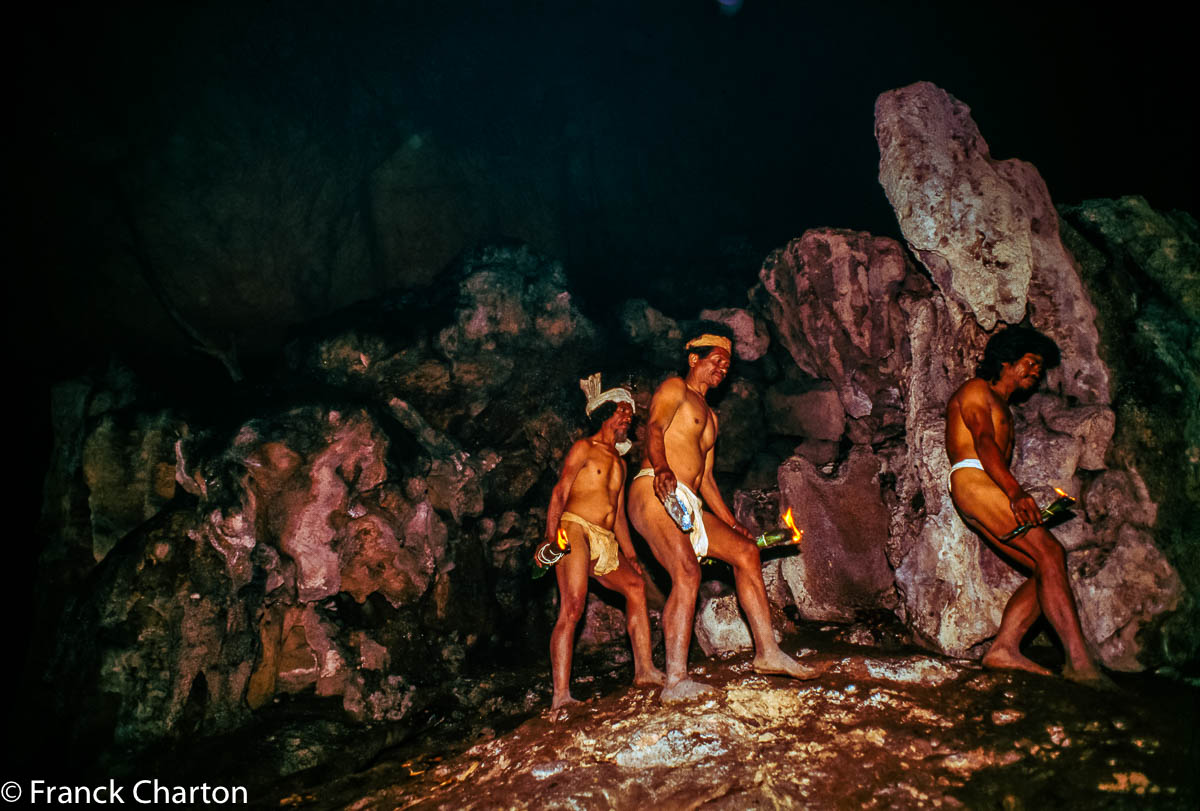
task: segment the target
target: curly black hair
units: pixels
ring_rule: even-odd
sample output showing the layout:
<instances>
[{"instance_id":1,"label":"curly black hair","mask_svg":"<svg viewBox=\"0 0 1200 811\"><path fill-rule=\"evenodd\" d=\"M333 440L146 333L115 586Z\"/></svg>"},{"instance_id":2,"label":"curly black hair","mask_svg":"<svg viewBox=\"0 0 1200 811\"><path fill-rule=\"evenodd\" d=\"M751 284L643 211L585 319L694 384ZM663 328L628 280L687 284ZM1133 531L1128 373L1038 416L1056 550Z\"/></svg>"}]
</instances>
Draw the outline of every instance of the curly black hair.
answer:
<instances>
[{"instance_id":1,"label":"curly black hair","mask_svg":"<svg viewBox=\"0 0 1200 811\"><path fill-rule=\"evenodd\" d=\"M605 421L615 413L620 401L608 401L599 405L588 417L588 425L590 430L595 431L599 431Z\"/></svg>"},{"instance_id":2,"label":"curly black hair","mask_svg":"<svg viewBox=\"0 0 1200 811\"><path fill-rule=\"evenodd\" d=\"M1010 326L992 336L985 347L984 354L976 370L976 376L992 382L1000 378L1003 363L1014 363L1019 360L1026 354L1035 354L1043 359L1043 368L1048 369L1059 365L1061 358L1060 349L1052 339L1035 329L1022 326Z\"/></svg>"}]
</instances>

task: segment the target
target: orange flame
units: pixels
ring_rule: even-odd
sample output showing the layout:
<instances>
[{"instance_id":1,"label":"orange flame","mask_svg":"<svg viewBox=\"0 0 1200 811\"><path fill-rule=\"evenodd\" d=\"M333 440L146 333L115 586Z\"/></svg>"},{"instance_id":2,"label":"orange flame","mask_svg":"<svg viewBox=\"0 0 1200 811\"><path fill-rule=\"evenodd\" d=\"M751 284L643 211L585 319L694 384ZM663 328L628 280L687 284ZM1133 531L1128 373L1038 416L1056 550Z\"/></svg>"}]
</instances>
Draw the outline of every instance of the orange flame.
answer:
<instances>
[{"instance_id":1,"label":"orange flame","mask_svg":"<svg viewBox=\"0 0 1200 811\"><path fill-rule=\"evenodd\" d=\"M782 517L786 526L792 530L792 534L791 543L796 544L800 543L803 535L803 531L797 528L794 522L791 506Z\"/></svg>"},{"instance_id":2,"label":"orange flame","mask_svg":"<svg viewBox=\"0 0 1200 811\"><path fill-rule=\"evenodd\" d=\"M1054 489L1057 494L1061 497L1070 497L1069 494L1059 488L1055 487Z\"/></svg>"},{"instance_id":3,"label":"orange flame","mask_svg":"<svg viewBox=\"0 0 1200 811\"><path fill-rule=\"evenodd\" d=\"M569 547L569 542L565 530L560 526L557 536L557 544L560 549L566 551Z\"/></svg>"}]
</instances>

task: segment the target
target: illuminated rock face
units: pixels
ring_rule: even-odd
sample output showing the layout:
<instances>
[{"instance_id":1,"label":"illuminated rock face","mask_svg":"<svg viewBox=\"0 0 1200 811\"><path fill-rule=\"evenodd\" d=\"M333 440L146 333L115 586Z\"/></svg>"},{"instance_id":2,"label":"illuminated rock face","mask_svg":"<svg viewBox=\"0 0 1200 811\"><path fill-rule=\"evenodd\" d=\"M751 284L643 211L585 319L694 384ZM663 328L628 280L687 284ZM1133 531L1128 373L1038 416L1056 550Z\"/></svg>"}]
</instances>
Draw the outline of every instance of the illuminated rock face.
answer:
<instances>
[{"instance_id":1,"label":"illuminated rock face","mask_svg":"<svg viewBox=\"0 0 1200 811\"><path fill-rule=\"evenodd\" d=\"M880 495L879 460L868 450L856 446L834 476L826 476L799 455L786 461L779 470L780 502L793 508L795 522L805 533L795 554L780 558L780 572L803 619L853 621L857 610L895 607L894 581L881 540L887 536L889 515Z\"/></svg>"},{"instance_id":2,"label":"illuminated rock face","mask_svg":"<svg viewBox=\"0 0 1200 811\"><path fill-rule=\"evenodd\" d=\"M1145 542L1145 530L1092 519L1091 513L1108 510L1135 515L1151 514L1155 508L1143 486L1118 497L1113 487L1102 487L1116 421L1110 402L1108 366L1100 359L1096 312L1084 288L1079 266L1059 236L1058 218L1043 181L1031 165L1015 160L994 162L966 106L930 83L920 83L881 95L876 106L876 133L881 153L880 178L912 251L931 273L939 289L930 298L905 303L912 367L900 380L906 399L907 452L892 456L898 495L889 547L910 628L927 644L956 655L966 655L995 632L1005 601L1020 578L994 558L961 523L945 490L948 467L944 447L944 405L955 388L969 378L990 332L1025 319L1054 339L1062 349L1062 367L1049 372L1040 393L1014 411L1018 442L1012 467L1016 476L1043 504L1053 498L1052 487L1062 487L1095 509L1055 531L1068 551L1086 634L1108 667L1140 669L1138 631L1179 603L1180 579L1160 552ZM1149 574L1128 590L1114 589L1112 570L1086 563L1109 557L1140 561Z\"/></svg>"},{"instance_id":3,"label":"illuminated rock face","mask_svg":"<svg viewBox=\"0 0 1200 811\"><path fill-rule=\"evenodd\" d=\"M60 409L69 442L47 504L47 518L66 525L56 556L75 561L96 542L111 546L101 528L145 521L145 504L156 505L153 520L129 533L80 596L53 668L65 685L62 701L85 703L98 692L121 696L113 738L132 747L179 733L181 720L200 712L211 729L229 729L282 695L311 693L336 700L353 719L401 722L440 693L415 691L415 681L453 680L467 655L492 642L501 627L509 638L549 631L553 577L531 587L527 556L544 529L547 488L538 488L547 470L557 469L582 423L583 399L577 384L594 329L575 307L559 267L520 247L485 248L464 260L453 285L430 296L425 307L441 309L425 323L396 323L387 306L292 347L290 375L311 390L281 405L251 407L217 430L200 421L169 431L170 415L137 416L129 397L80 387L62 391ZM162 508L177 486L189 495ZM173 475L149 476L165 464Z\"/></svg>"},{"instance_id":4,"label":"illuminated rock face","mask_svg":"<svg viewBox=\"0 0 1200 811\"><path fill-rule=\"evenodd\" d=\"M1032 221L1041 210L1025 191L1032 167L1015 160L995 162L966 105L926 81L881 94L876 104L876 137L881 151L880 178L910 248L930 270L941 290L966 306L985 329L991 330L998 321L1014 323L1022 319L1034 266L1033 229L1042 227Z\"/></svg>"},{"instance_id":5,"label":"illuminated rock face","mask_svg":"<svg viewBox=\"0 0 1200 811\"><path fill-rule=\"evenodd\" d=\"M813 377L830 380L838 391L844 411L852 418L881 417L881 412L896 405L895 376L904 365L904 318L897 301L906 283L918 287L929 287L921 277L909 273L902 247L893 240L859 232L830 229L811 230L768 257L760 273L760 283L751 293L754 302L769 315L779 341L802 371Z\"/></svg>"},{"instance_id":6,"label":"illuminated rock face","mask_svg":"<svg viewBox=\"0 0 1200 811\"><path fill-rule=\"evenodd\" d=\"M943 294L961 305L989 333L1000 323L1016 324L1028 314L1033 325L1055 339L1063 351L1061 390L1084 404L1107 404L1110 400L1107 367L1099 360L1096 312L1085 291L1074 260L1059 237L1058 218L1050 194L1035 167L1017 159L994 161L966 105L926 81L881 94L875 105L876 136L880 149L880 179L911 250L930 272Z\"/></svg>"},{"instance_id":7,"label":"illuminated rock face","mask_svg":"<svg viewBox=\"0 0 1200 811\"><path fill-rule=\"evenodd\" d=\"M845 412L809 402L797 420L786 380L763 396L768 427L804 438L793 461L779 469L780 508L823 502L796 482L839 476L828 502L858 503L864 488L844 486L841 467L868 449L879 461L879 486L873 487L889 516L886 530L862 530L882 538L900 602L899 612L916 640L955 656L979 656L997 629L1005 604L1024 576L998 558L960 520L947 491L944 408L956 389L971 377L989 336L983 311L974 311L949 287L979 270L918 254L939 284L935 287L903 261L903 251L887 239L826 228L808 232L768 258L751 297L768 316L777 341L808 377L802 387L810 399L826 388ZM1126 462L1109 472L1109 451L1117 421L1109 402L1108 370L1098 356L1095 311L1084 292L1076 262L1062 244L1048 196L1032 167L1025 166L1026 192L1054 228L1034 234L1031 271L1016 321L1025 316L1060 344L1064 359L1029 402L1014 407L1018 441L1013 472L1042 503L1052 500L1055 486L1078 496L1090 512L1055 529L1070 556L1086 634L1107 666L1124 669L1142 668L1146 642L1139 634L1181 604L1182 583L1165 556L1145 540L1154 521L1129 517L1153 515L1155 505L1144 487L1115 488L1110 473L1141 481ZM871 600L848 600L800 558L770 563L790 585L790 599L804 616L847 619ZM920 151L942 149L938 141L915 139L905 147L910 161L929 161L957 172L973 172L969 154L960 150L925 158ZM1123 560L1141 560L1148 574L1126 589L1116 589L1113 569L1101 566L1110 552ZM825 523L819 536L849 560L852 534ZM886 163L901 153L894 137L884 148L885 182L901 183L902 176L887 177ZM963 218L977 215L964 209L990 203L964 193L956 202ZM951 256L960 236L947 224L943 246ZM915 98L898 90L881 110ZM920 86L905 90L937 96L936 88ZM1091 512L1125 516L1098 522ZM807 477L795 475L800 466L820 470ZM916 105L922 115L941 107Z\"/></svg>"}]
</instances>

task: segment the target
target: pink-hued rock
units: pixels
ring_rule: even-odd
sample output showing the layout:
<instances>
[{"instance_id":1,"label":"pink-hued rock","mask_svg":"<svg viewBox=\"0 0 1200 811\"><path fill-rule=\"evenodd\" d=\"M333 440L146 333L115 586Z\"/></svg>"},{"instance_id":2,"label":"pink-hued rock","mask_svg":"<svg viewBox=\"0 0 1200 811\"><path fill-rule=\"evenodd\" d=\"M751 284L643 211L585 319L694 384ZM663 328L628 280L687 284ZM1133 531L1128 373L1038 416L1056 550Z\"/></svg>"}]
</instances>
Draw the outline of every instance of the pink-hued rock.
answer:
<instances>
[{"instance_id":1,"label":"pink-hued rock","mask_svg":"<svg viewBox=\"0 0 1200 811\"><path fill-rule=\"evenodd\" d=\"M904 366L906 353L904 319L896 300L905 284L928 289L927 283L917 274L910 274L903 250L894 240L846 230L824 229L810 231L768 256L759 275L761 283L751 291L752 300L767 314L780 341L801 369L811 377L830 380L837 389L845 412L856 419L873 413L876 402L894 398L897 372Z\"/></svg>"},{"instance_id":2,"label":"pink-hued rock","mask_svg":"<svg viewBox=\"0 0 1200 811\"><path fill-rule=\"evenodd\" d=\"M356 481L358 488L366 490L382 481L386 475L383 458L386 445L364 413L343 417L339 412L329 412L328 423L332 433L329 444L315 455L307 466L305 491L287 514L279 539L279 547L295 561L298 569L298 598L305 602L321 599L341 591L341 562L333 547L336 529L330 518L336 514L345 514L349 504L348 481Z\"/></svg>"},{"instance_id":3,"label":"pink-hued rock","mask_svg":"<svg viewBox=\"0 0 1200 811\"><path fill-rule=\"evenodd\" d=\"M768 427L775 433L834 442L840 439L846 427L846 416L836 389L830 384L824 383L806 391L791 391L785 386L778 385L770 388L765 398L765 408Z\"/></svg>"},{"instance_id":4,"label":"pink-hued rock","mask_svg":"<svg viewBox=\"0 0 1200 811\"><path fill-rule=\"evenodd\" d=\"M754 643L750 630L742 613L736 592L728 587L713 588L720 585L715 580L705 583L700 595L694 617L693 630L694 638L706 656L710 657L754 648Z\"/></svg>"},{"instance_id":5,"label":"pink-hued rock","mask_svg":"<svg viewBox=\"0 0 1200 811\"><path fill-rule=\"evenodd\" d=\"M1116 418L1111 410L1107 368L1098 356L1095 311L1083 289L1078 266L1059 238L1057 215L1043 181L1032 166L1021 161L993 161L965 105L927 82L884 93L876 104L876 131L881 153L880 178L910 246L942 290L929 299L905 299L913 368L900 377L906 401L906 449L886 454L897 483L889 550L903 600L906 623L923 642L955 656L979 651L998 626L1002 608L1021 577L969 532L955 513L946 488L948 468L944 447L944 405L954 390L972 375L990 330L1025 318L1060 344L1062 367L1050 371L1040 392L1013 411L1017 439L1012 472L1042 504L1051 501L1054 486L1078 496L1091 471L1105 470ZM1155 508L1134 470L1105 472L1083 495L1077 517L1052 529L1067 550L1086 633L1106 664L1131 668L1141 654L1136 632L1173 604L1177 578L1165 559L1132 536L1127 521L1143 526L1154 521ZM1132 580L1128 594L1116 594L1111 582L1116 570L1095 563L1116 548L1126 564L1136 559L1155 575Z\"/></svg>"},{"instance_id":6,"label":"pink-hued rock","mask_svg":"<svg viewBox=\"0 0 1200 811\"><path fill-rule=\"evenodd\" d=\"M885 553L889 516L880 494L880 462L869 450L856 447L832 479L823 475L809 462L798 455L784 462L779 471L780 509L792 508L796 526L805 532L795 554L782 558L781 571L802 617L818 620L852 620L857 610L895 607L894 578Z\"/></svg>"},{"instance_id":7,"label":"pink-hued rock","mask_svg":"<svg viewBox=\"0 0 1200 811\"><path fill-rule=\"evenodd\" d=\"M880 147L880 181L896 213L902 231L912 251L930 271L942 291L965 306L987 332L1001 321L1014 325L1025 317L1027 304L1033 325L1055 339L1063 350L1063 367L1051 384L1088 405L1109 403L1108 369L1099 361L1095 311L1084 290L1074 259L1064 247L1058 232L1058 217L1044 182L1033 165L1017 160L994 161L966 105L931 83L920 82L879 95L875 108L876 137Z\"/></svg>"},{"instance_id":8,"label":"pink-hued rock","mask_svg":"<svg viewBox=\"0 0 1200 811\"><path fill-rule=\"evenodd\" d=\"M1139 659L1142 646L1137 639L1138 633L1158 616L1177 608L1184 593L1180 578L1146 531L1125 523L1117 532L1116 543L1109 551L1094 550L1078 559L1073 557L1069 569L1084 631L1105 666L1115 670L1140 672L1145 666Z\"/></svg>"},{"instance_id":9,"label":"pink-hued rock","mask_svg":"<svg viewBox=\"0 0 1200 811\"><path fill-rule=\"evenodd\" d=\"M590 652L614 646L629 646L624 612L619 608L611 605L593 594L589 593L576 644L576 652Z\"/></svg>"},{"instance_id":10,"label":"pink-hued rock","mask_svg":"<svg viewBox=\"0 0 1200 811\"><path fill-rule=\"evenodd\" d=\"M1022 188L1013 188L1001 164L994 160L966 105L930 83L921 82L880 95L875 106L875 130L880 149L880 181L897 216L902 231L910 247L932 273L941 290L966 306L985 329L991 330L999 320L1014 324L1023 318L1034 261L1027 200Z\"/></svg>"},{"instance_id":11,"label":"pink-hued rock","mask_svg":"<svg viewBox=\"0 0 1200 811\"><path fill-rule=\"evenodd\" d=\"M770 337L766 324L748 310L740 308L703 309L699 314L700 319L712 321L724 324L733 332L734 352L737 359L749 362L757 360L765 354L770 344Z\"/></svg>"}]
</instances>

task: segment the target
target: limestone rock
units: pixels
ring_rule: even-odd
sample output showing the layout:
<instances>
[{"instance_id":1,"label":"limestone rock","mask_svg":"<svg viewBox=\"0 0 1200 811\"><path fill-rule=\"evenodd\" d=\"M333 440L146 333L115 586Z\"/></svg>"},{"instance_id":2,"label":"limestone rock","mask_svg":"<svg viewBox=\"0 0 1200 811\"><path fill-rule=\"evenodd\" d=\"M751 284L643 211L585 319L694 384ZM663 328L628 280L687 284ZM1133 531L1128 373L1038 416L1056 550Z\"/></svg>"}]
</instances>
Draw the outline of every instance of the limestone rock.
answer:
<instances>
[{"instance_id":1,"label":"limestone rock","mask_svg":"<svg viewBox=\"0 0 1200 811\"><path fill-rule=\"evenodd\" d=\"M837 390L830 383L818 383L807 390L784 383L770 388L765 399L767 422L771 432L822 441L836 442L841 438L846 426L846 417Z\"/></svg>"},{"instance_id":2,"label":"limestone rock","mask_svg":"<svg viewBox=\"0 0 1200 811\"><path fill-rule=\"evenodd\" d=\"M876 138L880 146L880 179L909 245L930 270L940 288L967 306L984 328L990 331L998 320L1015 323L1023 319L1033 263L1029 223L1023 228L1012 227L1026 209L1021 191L1010 188L973 120L966 105L926 81L881 94L875 105Z\"/></svg>"},{"instance_id":3,"label":"limestone rock","mask_svg":"<svg viewBox=\"0 0 1200 811\"><path fill-rule=\"evenodd\" d=\"M814 378L831 380L839 394L845 412L856 419L872 413L877 401L888 399L896 375L906 362L907 349L903 315L896 300L905 285L928 289L927 283L917 274L910 274L902 247L892 240L864 233L831 229L812 230L768 256L760 273L760 283L751 292L752 301L766 314L780 342L803 372Z\"/></svg>"},{"instance_id":4,"label":"limestone rock","mask_svg":"<svg viewBox=\"0 0 1200 811\"><path fill-rule=\"evenodd\" d=\"M88 504L91 517L93 554L96 560L102 559L127 532L156 514L175 494L174 442L184 423L166 412L151 415L126 416L106 414L87 436L82 449L82 470L88 489Z\"/></svg>"},{"instance_id":5,"label":"limestone rock","mask_svg":"<svg viewBox=\"0 0 1200 811\"><path fill-rule=\"evenodd\" d=\"M1058 233L1058 218L1044 183L1034 167L1018 160L995 161L971 116L969 107L930 83L920 82L882 94L876 102L876 136L880 149L880 181L896 213L905 239L944 293L964 305L988 332L1000 321L1014 324L1025 318L1027 303L1033 324L1056 340L1064 352L1060 376L1051 383L1087 405L1109 403L1108 369L1099 361L1094 309L1082 285L1073 257L1063 246Z\"/></svg>"},{"instance_id":6,"label":"limestone rock","mask_svg":"<svg viewBox=\"0 0 1200 811\"><path fill-rule=\"evenodd\" d=\"M736 593L728 587L716 588L716 584L711 581L704 584L694 620L694 637L707 657L753 648L753 639L739 606Z\"/></svg>"},{"instance_id":7,"label":"limestone rock","mask_svg":"<svg viewBox=\"0 0 1200 811\"><path fill-rule=\"evenodd\" d=\"M905 446L885 453L884 470L895 478L896 488L892 497L888 558L893 567L905 622L919 641L945 653L960 656L993 634L1009 596L1021 578L997 559L959 519L946 488L949 466L944 444L945 432L944 407L958 386L971 377L986 337L978 324L955 303L937 294L928 298L913 297L904 300L912 354L912 368L901 380L906 402Z\"/></svg>"},{"instance_id":8,"label":"limestone rock","mask_svg":"<svg viewBox=\"0 0 1200 811\"><path fill-rule=\"evenodd\" d=\"M756 361L764 355L769 347L770 337L766 324L748 310L740 308L703 309L699 314L700 319L725 324L733 332L734 354L738 360L749 362Z\"/></svg>"},{"instance_id":9,"label":"limestone rock","mask_svg":"<svg viewBox=\"0 0 1200 811\"><path fill-rule=\"evenodd\" d=\"M593 652L612 647L627 649L629 645L624 612L589 592L576 647L578 652Z\"/></svg>"},{"instance_id":10,"label":"limestone rock","mask_svg":"<svg viewBox=\"0 0 1200 811\"><path fill-rule=\"evenodd\" d=\"M1177 613L1166 621L1160 634L1144 635L1159 655L1178 664L1200 657L1200 567L1193 553L1195 528L1200 518L1200 331L1195 279L1200 265L1200 227L1189 212L1155 212L1142 197L1128 197L1117 200L1093 200L1060 209L1062 235L1077 259L1099 313L1098 320L1113 378L1117 425L1108 459L1121 467L1136 468L1158 513L1153 532L1156 544L1177 567L1188 592Z\"/></svg>"},{"instance_id":11,"label":"limestone rock","mask_svg":"<svg viewBox=\"0 0 1200 811\"><path fill-rule=\"evenodd\" d=\"M1119 529L1115 547L1105 555L1095 553L1090 557L1102 558L1103 563L1085 558L1083 567L1073 558L1069 569L1084 631L1105 666L1115 670L1140 671L1145 667L1139 633L1165 613L1177 608L1183 595L1183 586L1177 573L1154 543L1148 532L1128 524ZM1088 569L1098 567L1094 574L1088 574Z\"/></svg>"},{"instance_id":12,"label":"limestone rock","mask_svg":"<svg viewBox=\"0 0 1200 811\"><path fill-rule=\"evenodd\" d=\"M620 318L626 338L634 345L648 353L655 364L664 368L681 368L685 357L683 348L685 341L682 331L676 321L651 306L644 299L630 299L620 307Z\"/></svg>"},{"instance_id":13,"label":"limestone rock","mask_svg":"<svg viewBox=\"0 0 1200 811\"><path fill-rule=\"evenodd\" d=\"M833 480L821 475L808 461L796 456L781 465L779 476L781 508L792 507L797 526L805 532L796 554L784 558L780 568L802 617L810 619L851 620L859 609L892 607L895 603L893 574L886 557L884 542L887 536L889 517L880 495L879 464L872 453L855 447Z\"/></svg>"},{"instance_id":14,"label":"limestone rock","mask_svg":"<svg viewBox=\"0 0 1200 811\"><path fill-rule=\"evenodd\" d=\"M758 388L743 378L734 378L729 382L717 408L720 430L715 460L717 473L736 472L744 469L762 447L765 434L762 399Z\"/></svg>"}]
</instances>

